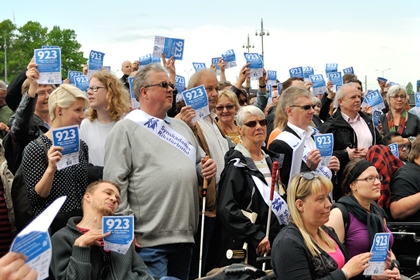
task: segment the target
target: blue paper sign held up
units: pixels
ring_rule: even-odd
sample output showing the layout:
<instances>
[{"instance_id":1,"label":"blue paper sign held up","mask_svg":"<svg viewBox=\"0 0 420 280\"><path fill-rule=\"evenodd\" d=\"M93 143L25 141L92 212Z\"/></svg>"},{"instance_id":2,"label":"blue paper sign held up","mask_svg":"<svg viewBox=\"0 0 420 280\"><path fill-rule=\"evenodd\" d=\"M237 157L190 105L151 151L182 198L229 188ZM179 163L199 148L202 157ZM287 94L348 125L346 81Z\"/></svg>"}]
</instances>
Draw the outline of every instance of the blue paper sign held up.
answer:
<instances>
[{"instance_id":1,"label":"blue paper sign held up","mask_svg":"<svg viewBox=\"0 0 420 280\"><path fill-rule=\"evenodd\" d=\"M219 60L223 57L216 57L211 59L211 64L215 65L216 69L216 70L220 70L220 67L218 65Z\"/></svg>"},{"instance_id":2,"label":"blue paper sign held up","mask_svg":"<svg viewBox=\"0 0 420 280\"><path fill-rule=\"evenodd\" d=\"M86 92L88 87L89 87L90 82L88 76L84 75L79 75L74 77L75 86L81 90L85 92Z\"/></svg>"},{"instance_id":3,"label":"blue paper sign held up","mask_svg":"<svg viewBox=\"0 0 420 280\"><path fill-rule=\"evenodd\" d=\"M268 82L269 83L273 85L274 84L276 84L277 76L277 71L273 70L267 70L267 74Z\"/></svg>"},{"instance_id":4,"label":"blue paper sign held up","mask_svg":"<svg viewBox=\"0 0 420 280\"><path fill-rule=\"evenodd\" d=\"M102 69L103 65L104 57L105 54L104 53L92 50L90 53L89 57L88 68L88 73L91 74L98 71Z\"/></svg>"},{"instance_id":5,"label":"blue paper sign held up","mask_svg":"<svg viewBox=\"0 0 420 280\"><path fill-rule=\"evenodd\" d=\"M328 166L330 162L332 154L333 154L334 140L333 135L332 133L328 133L326 134L314 135L314 139L316 146L317 149L319 150L321 155L321 159L320 166Z\"/></svg>"},{"instance_id":6,"label":"blue paper sign held up","mask_svg":"<svg viewBox=\"0 0 420 280\"><path fill-rule=\"evenodd\" d=\"M197 72L202 69L205 69L206 67L205 63L194 62L192 63L195 70L195 72Z\"/></svg>"},{"instance_id":7,"label":"blue paper sign held up","mask_svg":"<svg viewBox=\"0 0 420 280\"><path fill-rule=\"evenodd\" d=\"M34 49L35 63L38 63L37 69L39 73L38 83L43 84L61 84L62 80L61 73L61 48L50 48L46 49Z\"/></svg>"},{"instance_id":8,"label":"blue paper sign held up","mask_svg":"<svg viewBox=\"0 0 420 280\"><path fill-rule=\"evenodd\" d=\"M301 67L295 67L290 69L289 68L290 77L304 78L303 72L303 68Z\"/></svg>"},{"instance_id":9,"label":"blue paper sign held up","mask_svg":"<svg viewBox=\"0 0 420 280\"><path fill-rule=\"evenodd\" d=\"M221 55L225 62L226 62L226 67L225 65L226 70L228 68L236 67L237 66L236 61L236 57L233 49L229 49L231 50L228 50L224 53Z\"/></svg>"},{"instance_id":10,"label":"blue paper sign held up","mask_svg":"<svg viewBox=\"0 0 420 280\"><path fill-rule=\"evenodd\" d=\"M307 81L309 81L309 76L314 74L314 69L310 66L305 66L304 68L303 66L303 71L304 79Z\"/></svg>"},{"instance_id":11,"label":"blue paper sign held up","mask_svg":"<svg viewBox=\"0 0 420 280\"><path fill-rule=\"evenodd\" d=\"M333 72L337 72L338 70L338 64L336 63L327 63L326 66L326 68L325 72L328 73Z\"/></svg>"},{"instance_id":12,"label":"blue paper sign held up","mask_svg":"<svg viewBox=\"0 0 420 280\"><path fill-rule=\"evenodd\" d=\"M392 143L387 146L390 148L390 149L392 153L393 154L398 158L399 158L399 154L398 143Z\"/></svg>"},{"instance_id":13,"label":"blue paper sign held up","mask_svg":"<svg viewBox=\"0 0 420 280\"><path fill-rule=\"evenodd\" d=\"M103 233L112 232L112 234L104 238L104 240L112 243L119 244L130 244L134 237L134 216L103 216Z\"/></svg>"},{"instance_id":14,"label":"blue paper sign held up","mask_svg":"<svg viewBox=\"0 0 420 280\"><path fill-rule=\"evenodd\" d=\"M376 233L374 237L373 243L371 249L372 256L369 262L369 265L362 274L366 275L380 275L384 272L385 268L385 264L388 253L389 247L389 241L391 233L387 232L388 233Z\"/></svg>"},{"instance_id":15,"label":"blue paper sign held up","mask_svg":"<svg viewBox=\"0 0 420 280\"><path fill-rule=\"evenodd\" d=\"M76 152L80 151L79 150L79 129L78 125L73 125L75 126L69 126L56 129L52 130L53 142L55 146L59 146L63 148L61 152L62 155L64 155Z\"/></svg>"},{"instance_id":16,"label":"blue paper sign held up","mask_svg":"<svg viewBox=\"0 0 420 280\"><path fill-rule=\"evenodd\" d=\"M420 92L416 92L418 93L415 93L415 103L416 107L420 107Z\"/></svg>"},{"instance_id":17,"label":"blue paper sign held up","mask_svg":"<svg viewBox=\"0 0 420 280\"><path fill-rule=\"evenodd\" d=\"M184 100L187 106L191 106L196 112L196 116L194 117L192 121L194 122L201 118L202 118L210 114L208 103L208 97L205 89L203 85L200 85L200 86L190 89L183 91L182 95L183 93Z\"/></svg>"},{"instance_id":18,"label":"blue paper sign held up","mask_svg":"<svg viewBox=\"0 0 420 280\"><path fill-rule=\"evenodd\" d=\"M184 77L179 75L176 75L175 80L176 84L175 85L178 91L178 93L182 93L185 89L186 85L186 82Z\"/></svg>"},{"instance_id":19,"label":"blue paper sign held up","mask_svg":"<svg viewBox=\"0 0 420 280\"><path fill-rule=\"evenodd\" d=\"M83 73L79 71L68 71L68 79L70 80L70 84L76 85L75 84L75 78L76 76L80 76L84 74Z\"/></svg>"},{"instance_id":20,"label":"blue paper sign held up","mask_svg":"<svg viewBox=\"0 0 420 280\"><path fill-rule=\"evenodd\" d=\"M374 126L378 126L379 125L380 117L382 113L382 111L378 110L373 110L372 114L373 122L374 122Z\"/></svg>"},{"instance_id":21,"label":"blue paper sign held up","mask_svg":"<svg viewBox=\"0 0 420 280\"><path fill-rule=\"evenodd\" d=\"M342 77L341 72L331 72L327 73L328 78L332 83L334 85L342 85Z\"/></svg>"},{"instance_id":22,"label":"blue paper sign held up","mask_svg":"<svg viewBox=\"0 0 420 280\"><path fill-rule=\"evenodd\" d=\"M250 70L250 72L249 77L254 80L259 78L263 76L263 69L262 56L257 53L244 53L244 57L245 57L247 63L249 63L248 67Z\"/></svg>"},{"instance_id":23,"label":"blue paper sign held up","mask_svg":"<svg viewBox=\"0 0 420 280\"><path fill-rule=\"evenodd\" d=\"M344 68L343 71L344 74L354 74L354 70L353 67L347 67L349 68Z\"/></svg>"},{"instance_id":24,"label":"blue paper sign held up","mask_svg":"<svg viewBox=\"0 0 420 280\"><path fill-rule=\"evenodd\" d=\"M153 59L152 54L147 54L139 57L139 61L140 65L139 68L141 68L149 64L153 63Z\"/></svg>"}]
</instances>

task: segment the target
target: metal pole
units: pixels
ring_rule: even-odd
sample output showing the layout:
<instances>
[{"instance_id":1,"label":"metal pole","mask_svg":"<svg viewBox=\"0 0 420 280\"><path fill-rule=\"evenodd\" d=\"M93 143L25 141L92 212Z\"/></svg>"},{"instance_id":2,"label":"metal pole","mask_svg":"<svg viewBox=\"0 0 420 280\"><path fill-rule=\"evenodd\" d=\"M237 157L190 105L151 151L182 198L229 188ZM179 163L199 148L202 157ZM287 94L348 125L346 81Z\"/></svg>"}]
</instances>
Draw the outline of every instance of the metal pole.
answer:
<instances>
[{"instance_id":1,"label":"metal pole","mask_svg":"<svg viewBox=\"0 0 420 280\"><path fill-rule=\"evenodd\" d=\"M262 57L263 67L264 65L264 50L263 37L265 34L264 35L263 23L263 19L261 19L261 32L260 34L262 42Z\"/></svg>"},{"instance_id":2,"label":"metal pole","mask_svg":"<svg viewBox=\"0 0 420 280\"><path fill-rule=\"evenodd\" d=\"M250 42L249 35L248 33L247 40L247 46L248 54L250 51L249 52L250 47Z\"/></svg>"}]
</instances>

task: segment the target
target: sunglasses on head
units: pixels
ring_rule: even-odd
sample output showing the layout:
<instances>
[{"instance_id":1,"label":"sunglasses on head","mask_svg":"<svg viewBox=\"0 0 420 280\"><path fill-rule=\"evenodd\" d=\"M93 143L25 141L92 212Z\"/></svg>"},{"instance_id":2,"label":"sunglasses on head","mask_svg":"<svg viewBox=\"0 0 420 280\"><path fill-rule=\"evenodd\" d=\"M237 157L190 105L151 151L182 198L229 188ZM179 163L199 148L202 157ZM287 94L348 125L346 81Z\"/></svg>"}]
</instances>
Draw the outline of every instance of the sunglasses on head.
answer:
<instances>
[{"instance_id":1,"label":"sunglasses on head","mask_svg":"<svg viewBox=\"0 0 420 280\"><path fill-rule=\"evenodd\" d=\"M218 106L214 108L218 111L223 111L226 107L226 111L227 109L228 111L233 109L235 106L233 105L228 105L224 106Z\"/></svg>"},{"instance_id":2,"label":"sunglasses on head","mask_svg":"<svg viewBox=\"0 0 420 280\"><path fill-rule=\"evenodd\" d=\"M168 87L171 87L173 90L175 87L172 83L164 82L160 82L162 83L155 84L144 86L144 88L148 88L154 86L158 86L163 88L168 89Z\"/></svg>"},{"instance_id":3,"label":"sunglasses on head","mask_svg":"<svg viewBox=\"0 0 420 280\"><path fill-rule=\"evenodd\" d=\"M317 106L315 105L311 105L307 104L309 105L290 105L290 107L296 107L300 108L304 110L309 110L310 108L314 108Z\"/></svg>"},{"instance_id":4,"label":"sunglasses on head","mask_svg":"<svg viewBox=\"0 0 420 280\"><path fill-rule=\"evenodd\" d=\"M296 188L296 194L299 188L301 183L301 179L303 178L308 181L310 181L317 177L318 177L315 173L311 172L306 172L301 174Z\"/></svg>"},{"instance_id":5,"label":"sunglasses on head","mask_svg":"<svg viewBox=\"0 0 420 280\"><path fill-rule=\"evenodd\" d=\"M267 120L265 119L261 119L263 120L254 121L250 121L246 123L243 124L245 125L252 128L256 126L258 122L260 125L261 126L266 126L267 124Z\"/></svg>"}]
</instances>

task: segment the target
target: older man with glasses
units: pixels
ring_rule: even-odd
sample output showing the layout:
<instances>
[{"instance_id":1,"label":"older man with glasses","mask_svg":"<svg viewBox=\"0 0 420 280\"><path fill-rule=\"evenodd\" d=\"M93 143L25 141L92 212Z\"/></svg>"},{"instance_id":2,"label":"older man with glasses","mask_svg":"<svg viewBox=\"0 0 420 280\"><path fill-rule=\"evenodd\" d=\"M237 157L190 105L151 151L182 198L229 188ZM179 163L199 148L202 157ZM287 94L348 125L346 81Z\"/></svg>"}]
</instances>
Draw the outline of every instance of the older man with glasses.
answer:
<instances>
[{"instance_id":1,"label":"older man with glasses","mask_svg":"<svg viewBox=\"0 0 420 280\"><path fill-rule=\"evenodd\" d=\"M281 171L281 179L283 184L287 187L289 180L295 175L301 172L314 170L332 180L333 172L340 170L340 163L337 158L333 156L328 167L318 167L321 160L321 153L316 147L313 137L314 131L310 126L314 112L312 100L312 95L306 88L302 87L291 86L283 92L280 98L281 109L287 117L287 124L285 128L275 139L270 145L269 149L284 156L282 164L280 161ZM294 145L299 145L303 141L304 148L303 153L296 150ZM303 157L298 159L294 157Z\"/></svg>"}]
</instances>

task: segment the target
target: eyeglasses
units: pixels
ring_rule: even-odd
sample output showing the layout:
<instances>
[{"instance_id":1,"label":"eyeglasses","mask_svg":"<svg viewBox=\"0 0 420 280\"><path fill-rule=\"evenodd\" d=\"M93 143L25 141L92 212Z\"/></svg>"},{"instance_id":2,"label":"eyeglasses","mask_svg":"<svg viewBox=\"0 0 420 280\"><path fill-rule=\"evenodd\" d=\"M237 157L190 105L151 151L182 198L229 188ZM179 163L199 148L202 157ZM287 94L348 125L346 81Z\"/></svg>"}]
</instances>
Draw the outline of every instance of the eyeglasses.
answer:
<instances>
[{"instance_id":1,"label":"eyeglasses","mask_svg":"<svg viewBox=\"0 0 420 280\"><path fill-rule=\"evenodd\" d=\"M144 86L144 88L148 88L154 86L158 86L163 88L168 89L168 87L171 87L173 90L175 87L172 83L162 82L161 83L155 84Z\"/></svg>"},{"instance_id":2,"label":"eyeglasses","mask_svg":"<svg viewBox=\"0 0 420 280\"><path fill-rule=\"evenodd\" d=\"M280 97L278 95L276 96L272 96L272 99L276 99Z\"/></svg>"},{"instance_id":3,"label":"eyeglasses","mask_svg":"<svg viewBox=\"0 0 420 280\"><path fill-rule=\"evenodd\" d=\"M235 106L236 105L228 105L224 106L218 106L214 108L218 111L223 111L226 107L226 111L227 109L228 111L233 109Z\"/></svg>"},{"instance_id":4,"label":"eyeglasses","mask_svg":"<svg viewBox=\"0 0 420 280\"><path fill-rule=\"evenodd\" d=\"M310 108L315 108L316 105L311 105L307 104L309 105L291 105L288 107L296 107L300 108L304 110L310 110Z\"/></svg>"},{"instance_id":5,"label":"eyeglasses","mask_svg":"<svg viewBox=\"0 0 420 280\"><path fill-rule=\"evenodd\" d=\"M391 97L394 99L398 99L399 98L403 100L407 99L406 98L406 95L395 95Z\"/></svg>"},{"instance_id":6,"label":"eyeglasses","mask_svg":"<svg viewBox=\"0 0 420 280\"><path fill-rule=\"evenodd\" d=\"M40 97L42 97L48 94L49 95L51 95L52 91L40 91L42 92L37 92L37 95Z\"/></svg>"},{"instance_id":7,"label":"eyeglasses","mask_svg":"<svg viewBox=\"0 0 420 280\"><path fill-rule=\"evenodd\" d=\"M405 148L406 150L408 146L409 145L404 144L400 144L399 146L398 144L398 149L401 150Z\"/></svg>"},{"instance_id":8,"label":"eyeglasses","mask_svg":"<svg viewBox=\"0 0 420 280\"><path fill-rule=\"evenodd\" d=\"M296 194L299 188L301 183L301 179L303 178L308 181L310 181L317 177L318 177L315 173L311 172L306 172L301 174L296 188ZM298 199L297 197L296 199Z\"/></svg>"},{"instance_id":9,"label":"eyeglasses","mask_svg":"<svg viewBox=\"0 0 420 280\"><path fill-rule=\"evenodd\" d=\"M107 87L93 86L92 87L88 87L86 90L87 93L89 90L93 90L91 91L96 92L99 91L97 90L101 88L105 88Z\"/></svg>"},{"instance_id":10,"label":"eyeglasses","mask_svg":"<svg viewBox=\"0 0 420 280\"><path fill-rule=\"evenodd\" d=\"M243 124L245 125L252 128L256 126L258 122L260 125L261 126L266 126L267 124L267 120L265 119L261 119L263 120L254 121L250 121L246 123Z\"/></svg>"},{"instance_id":11,"label":"eyeglasses","mask_svg":"<svg viewBox=\"0 0 420 280\"><path fill-rule=\"evenodd\" d=\"M377 181L382 182L383 178L383 176L381 175L377 175L379 176L371 176L364 178L354 180L357 181L365 181L371 183L372 183L376 180L379 180Z\"/></svg>"},{"instance_id":12,"label":"eyeglasses","mask_svg":"<svg viewBox=\"0 0 420 280\"><path fill-rule=\"evenodd\" d=\"M249 100L243 99L239 99L239 103L241 106L245 105L248 101Z\"/></svg>"}]
</instances>

